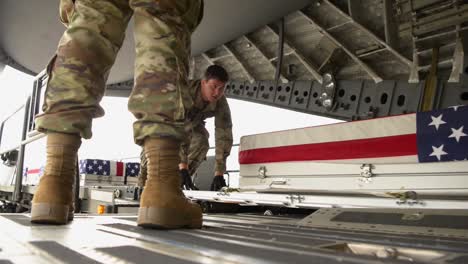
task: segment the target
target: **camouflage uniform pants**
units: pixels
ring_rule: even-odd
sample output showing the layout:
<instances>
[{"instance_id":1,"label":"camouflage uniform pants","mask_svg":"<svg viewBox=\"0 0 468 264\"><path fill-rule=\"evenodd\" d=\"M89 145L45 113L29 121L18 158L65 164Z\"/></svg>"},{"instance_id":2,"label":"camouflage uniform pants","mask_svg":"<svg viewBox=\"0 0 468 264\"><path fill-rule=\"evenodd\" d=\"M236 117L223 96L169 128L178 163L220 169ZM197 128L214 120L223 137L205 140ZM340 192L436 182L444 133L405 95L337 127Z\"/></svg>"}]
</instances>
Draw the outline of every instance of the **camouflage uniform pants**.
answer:
<instances>
[{"instance_id":1,"label":"camouflage uniform pants","mask_svg":"<svg viewBox=\"0 0 468 264\"><path fill-rule=\"evenodd\" d=\"M206 158L207 153L209 149L209 134L203 125L199 125L194 128L189 134L188 140L185 141L182 145L179 154L180 158L180 162L188 164L189 170L189 175L193 176L200 165ZM143 150L140 155L140 172L138 176L138 186L142 187L146 185L145 184L147 177L147 160L144 154Z\"/></svg>"},{"instance_id":2,"label":"camouflage uniform pants","mask_svg":"<svg viewBox=\"0 0 468 264\"><path fill-rule=\"evenodd\" d=\"M134 34L136 51L134 85L127 107L137 120L134 124L134 141L141 146L145 137L171 137L181 140L185 137L184 126L185 112L192 104L188 89L188 60L190 56L190 42L191 34L201 20L203 8L203 0L62 0L60 13L62 21L67 27L59 43L56 55L48 66L49 79L46 91L43 112L36 120L36 125L39 131L45 132L49 131L78 134L87 139L92 137L91 126L93 118L103 116L105 111L98 105L104 94L106 81L117 54L123 42L126 27L132 15L134 16Z\"/></svg>"}]
</instances>

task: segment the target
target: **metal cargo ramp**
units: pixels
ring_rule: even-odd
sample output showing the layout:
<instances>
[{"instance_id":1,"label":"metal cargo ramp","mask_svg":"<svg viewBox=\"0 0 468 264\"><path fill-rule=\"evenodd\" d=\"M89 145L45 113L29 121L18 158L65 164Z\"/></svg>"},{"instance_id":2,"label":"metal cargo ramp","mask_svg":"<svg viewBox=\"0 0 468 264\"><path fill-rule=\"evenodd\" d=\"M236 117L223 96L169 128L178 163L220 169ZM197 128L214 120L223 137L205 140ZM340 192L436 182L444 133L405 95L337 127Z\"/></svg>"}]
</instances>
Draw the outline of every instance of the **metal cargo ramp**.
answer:
<instances>
[{"instance_id":1,"label":"metal cargo ramp","mask_svg":"<svg viewBox=\"0 0 468 264\"><path fill-rule=\"evenodd\" d=\"M49 226L30 224L28 214L1 214L0 219L0 263L466 263L468 256L468 238L441 236L408 235L374 232L362 230L319 228L301 224L301 218L285 216L270 216L250 214L206 215L203 230L152 230L136 227L136 216L99 216L77 215L71 224L62 226ZM323 215L320 210L313 214Z\"/></svg>"}]
</instances>

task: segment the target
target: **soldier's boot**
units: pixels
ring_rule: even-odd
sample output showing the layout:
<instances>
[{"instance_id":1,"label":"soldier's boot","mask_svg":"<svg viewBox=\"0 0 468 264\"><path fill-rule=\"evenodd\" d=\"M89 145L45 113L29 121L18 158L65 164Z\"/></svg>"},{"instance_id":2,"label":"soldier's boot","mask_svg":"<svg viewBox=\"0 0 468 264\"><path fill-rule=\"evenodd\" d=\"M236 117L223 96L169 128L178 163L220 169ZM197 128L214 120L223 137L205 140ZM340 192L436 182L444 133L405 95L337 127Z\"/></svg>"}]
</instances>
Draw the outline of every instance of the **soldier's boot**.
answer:
<instances>
[{"instance_id":1,"label":"soldier's boot","mask_svg":"<svg viewBox=\"0 0 468 264\"><path fill-rule=\"evenodd\" d=\"M74 189L74 185L72 188L72 199L69 205L68 215L67 218L70 223L71 220L72 222L74 218L75 208L75 200Z\"/></svg>"},{"instance_id":2,"label":"soldier's boot","mask_svg":"<svg viewBox=\"0 0 468 264\"><path fill-rule=\"evenodd\" d=\"M45 170L41 178L37 189L32 200L31 215L31 222L47 224L66 224L70 218L68 213L72 210L73 192L73 187L76 165L77 153L81 143L81 138L77 135L61 133L48 133L46 150L47 156Z\"/></svg>"},{"instance_id":3,"label":"soldier's boot","mask_svg":"<svg viewBox=\"0 0 468 264\"><path fill-rule=\"evenodd\" d=\"M76 184L79 184L79 177L78 179L74 178L74 183L72 186L72 198L71 202L69 206L68 221L73 221L74 217L75 209L75 190ZM74 177L79 173L78 168L78 160L76 160L75 163L75 168Z\"/></svg>"},{"instance_id":4,"label":"soldier's boot","mask_svg":"<svg viewBox=\"0 0 468 264\"><path fill-rule=\"evenodd\" d=\"M186 227L191 228L202 228L202 211L199 205L191 202L184 195L180 187L181 179L178 173L179 154L179 142L172 139L147 138L144 143L144 149L146 157L148 161L148 171L146 184L141 197L138 218L138 225L143 227L167 229L180 228Z\"/></svg>"},{"instance_id":5,"label":"soldier's boot","mask_svg":"<svg viewBox=\"0 0 468 264\"><path fill-rule=\"evenodd\" d=\"M69 222L74 220L74 213L75 211L74 202L72 198L72 202L71 202L69 207L67 219Z\"/></svg>"}]
</instances>

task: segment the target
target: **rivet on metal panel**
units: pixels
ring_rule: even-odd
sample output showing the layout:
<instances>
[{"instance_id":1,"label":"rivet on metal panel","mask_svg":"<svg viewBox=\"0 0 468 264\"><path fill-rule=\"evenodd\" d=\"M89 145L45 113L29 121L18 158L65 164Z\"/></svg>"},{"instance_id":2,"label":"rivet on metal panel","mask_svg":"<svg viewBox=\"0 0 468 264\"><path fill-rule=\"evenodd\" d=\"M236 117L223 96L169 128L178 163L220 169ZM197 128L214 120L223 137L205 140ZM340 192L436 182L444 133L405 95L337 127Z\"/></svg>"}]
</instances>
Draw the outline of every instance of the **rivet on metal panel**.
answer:
<instances>
[{"instance_id":1,"label":"rivet on metal panel","mask_svg":"<svg viewBox=\"0 0 468 264\"><path fill-rule=\"evenodd\" d=\"M322 106L325 107L329 112L333 107L335 102L334 100L335 95L336 83L334 77L331 73L325 73L323 76L323 81L321 89L322 92L320 97L319 98L320 101Z\"/></svg>"}]
</instances>

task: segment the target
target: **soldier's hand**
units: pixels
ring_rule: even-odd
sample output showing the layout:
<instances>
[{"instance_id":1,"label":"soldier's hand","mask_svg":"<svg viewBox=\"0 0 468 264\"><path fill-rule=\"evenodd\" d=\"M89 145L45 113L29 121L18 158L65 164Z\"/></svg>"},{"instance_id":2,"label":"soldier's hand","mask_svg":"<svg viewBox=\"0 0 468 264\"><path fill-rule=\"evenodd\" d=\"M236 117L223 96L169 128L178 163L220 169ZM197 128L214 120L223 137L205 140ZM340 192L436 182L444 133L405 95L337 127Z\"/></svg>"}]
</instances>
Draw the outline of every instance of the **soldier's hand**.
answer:
<instances>
[{"instance_id":1,"label":"soldier's hand","mask_svg":"<svg viewBox=\"0 0 468 264\"><path fill-rule=\"evenodd\" d=\"M213 179L210 190L213 191L218 191L222 188L227 186L223 176L222 175L218 175L213 178Z\"/></svg>"},{"instance_id":2,"label":"soldier's hand","mask_svg":"<svg viewBox=\"0 0 468 264\"><path fill-rule=\"evenodd\" d=\"M181 177L181 188L187 190L198 190L198 188L194 185L187 169L178 170Z\"/></svg>"}]
</instances>

